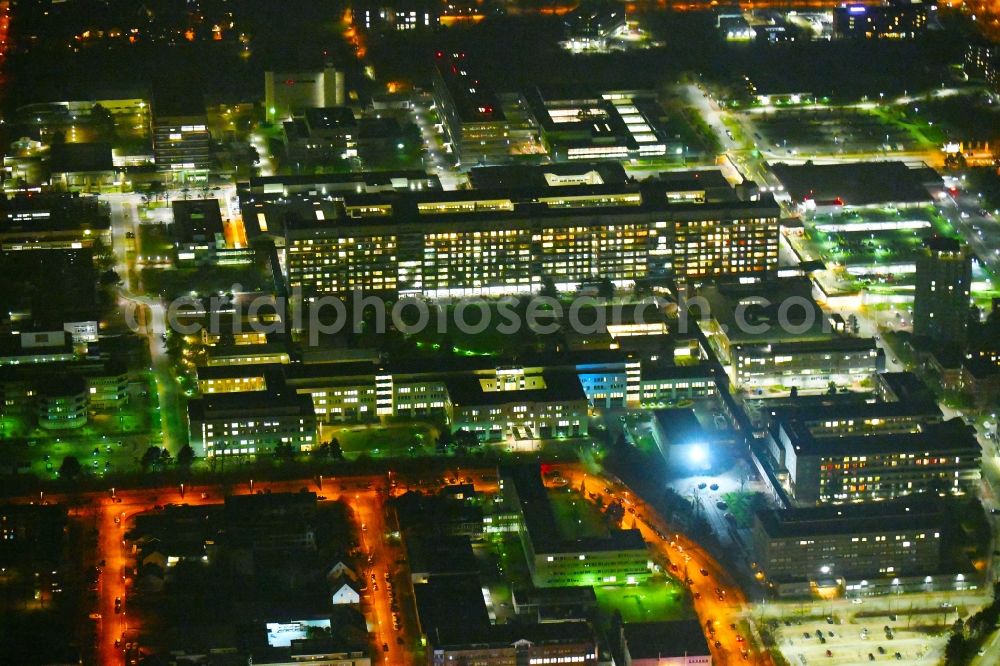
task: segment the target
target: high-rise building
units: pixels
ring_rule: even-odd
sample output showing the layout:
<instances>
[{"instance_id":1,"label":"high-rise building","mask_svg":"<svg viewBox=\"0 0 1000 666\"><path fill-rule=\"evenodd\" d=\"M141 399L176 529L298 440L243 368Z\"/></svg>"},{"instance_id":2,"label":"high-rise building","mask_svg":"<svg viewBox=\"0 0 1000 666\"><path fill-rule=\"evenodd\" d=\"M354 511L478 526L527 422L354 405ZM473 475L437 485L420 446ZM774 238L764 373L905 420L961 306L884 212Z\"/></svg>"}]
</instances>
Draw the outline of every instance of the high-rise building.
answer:
<instances>
[{"instance_id":1,"label":"high-rise building","mask_svg":"<svg viewBox=\"0 0 1000 666\"><path fill-rule=\"evenodd\" d=\"M183 96L179 93L170 94L165 91L154 98L153 109L153 145L154 159L158 170L174 172L201 172L205 174L212 165L212 159L210 149L211 138L207 127L207 111L203 98L199 95Z\"/></svg>"},{"instance_id":2,"label":"high-rise building","mask_svg":"<svg viewBox=\"0 0 1000 666\"><path fill-rule=\"evenodd\" d=\"M510 125L502 109L500 100L488 86L477 78L470 68L463 54L447 55L439 52L434 71L433 88L434 100L454 152L459 161L468 163L504 161L508 158L511 141L510 134Z\"/></svg>"},{"instance_id":3,"label":"high-rise building","mask_svg":"<svg viewBox=\"0 0 1000 666\"><path fill-rule=\"evenodd\" d=\"M936 236L928 239L916 262L916 287L914 301L913 328L914 335L928 338L936 342L963 347L966 339L970 302L971 274L971 253L958 240Z\"/></svg>"},{"instance_id":4,"label":"high-rise building","mask_svg":"<svg viewBox=\"0 0 1000 666\"><path fill-rule=\"evenodd\" d=\"M965 55L964 68L969 77L983 80L993 91L1000 92L1000 44L992 43L985 40L968 44Z\"/></svg>"}]
</instances>

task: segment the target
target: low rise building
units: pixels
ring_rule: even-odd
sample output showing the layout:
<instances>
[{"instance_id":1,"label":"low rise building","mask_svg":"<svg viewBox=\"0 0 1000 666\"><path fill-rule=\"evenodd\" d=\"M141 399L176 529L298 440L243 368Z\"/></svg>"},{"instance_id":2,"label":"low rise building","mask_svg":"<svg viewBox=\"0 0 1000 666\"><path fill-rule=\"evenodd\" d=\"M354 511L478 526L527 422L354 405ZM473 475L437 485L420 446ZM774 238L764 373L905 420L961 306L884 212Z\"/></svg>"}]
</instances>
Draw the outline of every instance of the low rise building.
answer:
<instances>
[{"instance_id":1,"label":"low rise building","mask_svg":"<svg viewBox=\"0 0 1000 666\"><path fill-rule=\"evenodd\" d=\"M86 425L88 416L88 393L86 383L82 377L74 376L50 376L38 382L35 402L38 426L46 430L66 430L79 428Z\"/></svg>"},{"instance_id":2,"label":"low rise building","mask_svg":"<svg viewBox=\"0 0 1000 666\"><path fill-rule=\"evenodd\" d=\"M517 512L521 539L534 585L538 587L563 587L567 586L631 584L642 582L651 574L648 549L638 529L620 530L611 528L605 536L570 537L560 530L538 465L524 464L501 468L501 486L505 501Z\"/></svg>"},{"instance_id":3,"label":"low rise building","mask_svg":"<svg viewBox=\"0 0 1000 666\"><path fill-rule=\"evenodd\" d=\"M266 391L210 395L188 402L189 441L197 456L211 458L217 456L270 454L279 446L291 447L295 451L308 451L313 447L316 436L316 417L310 397L288 391Z\"/></svg>"},{"instance_id":4,"label":"low rise building","mask_svg":"<svg viewBox=\"0 0 1000 666\"><path fill-rule=\"evenodd\" d=\"M737 386L752 389L763 389L776 385L787 387L821 388L831 384L850 384L870 377L885 368L884 353L873 338L845 338L811 342L796 342L765 344L743 344L732 347L733 360L732 373L734 382Z\"/></svg>"},{"instance_id":5,"label":"low rise building","mask_svg":"<svg viewBox=\"0 0 1000 666\"><path fill-rule=\"evenodd\" d=\"M625 666L711 666L713 661L702 626L697 619L662 622L633 622L622 624L621 633Z\"/></svg>"},{"instance_id":6,"label":"low rise building","mask_svg":"<svg viewBox=\"0 0 1000 666\"><path fill-rule=\"evenodd\" d=\"M498 369L496 377L459 376L447 380L447 389L450 402L451 423L455 429L464 429L475 433L486 442L505 441L516 447L519 443L567 437L582 437L587 435L589 418L587 397L577 375L571 372L526 372L522 369Z\"/></svg>"},{"instance_id":7,"label":"low rise building","mask_svg":"<svg viewBox=\"0 0 1000 666\"><path fill-rule=\"evenodd\" d=\"M219 199L193 199L172 201L173 222L171 228L176 254L176 260L179 265L204 264L231 264L250 263L253 258L253 252L250 248L240 247L237 242L227 239L223 222Z\"/></svg>"},{"instance_id":8,"label":"low rise building","mask_svg":"<svg viewBox=\"0 0 1000 666\"><path fill-rule=\"evenodd\" d=\"M96 241L107 247L111 245L110 218L107 208L99 203L97 198L68 193L20 193L0 196L0 249L5 251L46 250L67 250L93 247Z\"/></svg>"}]
</instances>

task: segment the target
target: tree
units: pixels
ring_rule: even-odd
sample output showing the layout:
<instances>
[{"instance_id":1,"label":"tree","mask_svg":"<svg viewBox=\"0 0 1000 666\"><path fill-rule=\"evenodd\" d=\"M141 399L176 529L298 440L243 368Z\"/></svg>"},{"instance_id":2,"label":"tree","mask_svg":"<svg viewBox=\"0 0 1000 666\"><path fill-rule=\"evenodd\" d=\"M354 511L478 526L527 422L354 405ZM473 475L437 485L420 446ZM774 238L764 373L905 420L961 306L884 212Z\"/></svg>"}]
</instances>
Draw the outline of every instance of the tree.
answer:
<instances>
[{"instance_id":1,"label":"tree","mask_svg":"<svg viewBox=\"0 0 1000 666\"><path fill-rule=\"evenodd\" d=\"M176 457L176 461L178 465L184 468L189 468L193 463L195 456L194 451L190 445L186 445L180 449Z\"/></svg>"},{"instance_id":2,"label":"tree","mask_svg":"<svg viewBox=\"0 0 1000 666\"><path fill-rule=\"evenodd\" d=\"M100 276L100 282L101 286L112 286L118 284L121 279L118 273L114 269L110 269L103 272Z\"/></svg>"},{"instance_id":3,"label":"tree","mask_svg":"<svg viewBox=\"0 0 1000 666\"><path fill-rule=\"evenodd\" d=\"M455 445L461 448L469 448L479 446L480 441L477 435L473 432L466 429L459 429L454 433L453 437Z\"/></svg>"},{"instance_id":4,"label":"tree","mask_svg":"<svg viewBox=\"0 0 1000 666\"><path fill-rule=\"evenodd\" d=\"M438 451L444 451L455 442L451 430L448 428L444 428L440 433L435 444Z\"/></svg>"},{"instance_id":5,"label":"tree","mask_svg":"<svg viewBox=\"0 0 1000 666\"><path fill-rule=\"evenodd\" d=\"M837 391L837 387L835 382L834 381L830 381L828 385L827 392L828 395L835 395Z\"/></svg>"},{"instance_id":6,"label":"tree","mask_svg":"<svg viewBox=\"0 0 1000 666\"><path fill-rule=\"evenodd\" d=\"M615 285L608 277L604 277L597 283L597 297L610 301L614 297L615 291Z\"/></svg>"},{"instance_id":7,"label":"tree","mask_svg":"<svg viewBox=\"0 0 1000 666\"><path fill-rule=\"evenodd\" d=\"M294 458L295 450L291 444L278 444L274 450L275 455L284 461L289 462Z\"/></svg>"},{"instance_id":8,"label":"tree","mask_svg":"<svg viewBox=\"0 0 1000 666\"><path fill-rule=\"evenodd\" d=\"M332 438L329 443L329 447L330 457L335 460L341 461L344 460L344 456L342 448L340 443L337 438Z\"/></svg>"},{"instance_id":9,"label":"tree","mask_svg":"<svg viewBox=\"0 0 1000 666\"><path fill-rule=\"evenodd\" d=\"M158 446L150 446L144 453L140 461L143 471L147 471L152 467L160 462L162 451Z\"/></svg>"},{"instance_id":10,"label":"tree","mask_svg":"<svg viewBox=\"0 0 1000 666\"><path fill-rule=\"evenodd\" d=\"M82 471L82 467L78 459L74 456L66 456L63 459L59 469L59 477L66 479L71 480L80 475Z\"/></svg>"},{"instance_id":11,"label":"tree","mask_svg":"<svg viewBox=\"0 0 1000 666\"><path fill-rule=\"evenodd\" d=\"M330 442L325 442L313 448L310 452L310 457L318 461L325 461L329 459L330 455Z\"/></svg>"},{"instance_id":12,"label":"tree","mask_svg":"<svg viewBox=\"0 0 1000 666\"><path fill-rule=\"evenodd\" d=\"M90 123L94 128L100 140L107 141L112 141L116 138L116 127L114 119L112 115L106 108L99 104L95 104L91 109L90 118Z\"/></svg>"},{"instance_id":13,"label":"tree","mask_svg":"<svg viewBox=\"0 0 1000 666\"><path fill-rule=\"evenodd\" d=\"M558 290L552 277L548 276L544 276L541 281L541 287L539 292L539 296L551 298L558 298Z\"/></svg>"}]
</instances>

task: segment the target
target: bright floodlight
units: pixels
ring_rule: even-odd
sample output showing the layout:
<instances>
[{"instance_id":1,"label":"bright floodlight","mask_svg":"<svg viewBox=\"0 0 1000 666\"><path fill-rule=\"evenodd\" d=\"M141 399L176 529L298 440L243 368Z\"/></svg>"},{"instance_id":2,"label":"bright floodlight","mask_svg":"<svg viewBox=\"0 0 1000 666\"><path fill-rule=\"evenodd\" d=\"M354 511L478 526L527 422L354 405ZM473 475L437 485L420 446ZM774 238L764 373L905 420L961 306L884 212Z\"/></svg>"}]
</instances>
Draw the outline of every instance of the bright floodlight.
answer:
<instances>
[{"instance_id":1,"label":"bright floodlight","mask_svg":"<svg viewBox=\"0 0 1000 666\"><path fill-rule=\"evenodd\" d=\"M830 567L825 565L820 568L821 573L825 574L829 574L830 572Z\"/></svg>"},{"instance_id":2,"label":"bright floodlight","mask_svg":"<svg viewBox=\"0 0 1000 666\"><path fill-rule=\"evenodd\" d=\"M691 462L699 465L705 463L707 459L707 451L704 445L697 444L690 447L689 456Z\"/></svg>"}]
</instances>

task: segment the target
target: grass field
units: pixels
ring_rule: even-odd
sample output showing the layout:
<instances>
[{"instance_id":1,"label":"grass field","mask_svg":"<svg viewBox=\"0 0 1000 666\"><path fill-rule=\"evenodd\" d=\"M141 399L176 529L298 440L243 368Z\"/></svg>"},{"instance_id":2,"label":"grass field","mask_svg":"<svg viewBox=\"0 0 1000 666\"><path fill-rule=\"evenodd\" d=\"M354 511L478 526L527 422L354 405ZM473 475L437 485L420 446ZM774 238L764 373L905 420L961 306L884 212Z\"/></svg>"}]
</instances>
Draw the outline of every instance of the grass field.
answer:
<instances>
[{"instance_id":1,"label":"grass field","mask_svg":"<svg viewBox=\"0 0 1000 666\"><path fill-rule=\"evenodd\" d=\"M639 585L595 587L598 608L602 615L610 616L616 610L621 614L624 622L668 621L693 617L693 612L688 604L686 594L682 585L674 579L662 577L654 577Z\"/></svg>"},{"instance_id":2,"label":"grass field","mask_svg":"<svg viewBox=\"0 0 1000 666\"><path fill-rule=\"evenodd\" d=\"M565 488L560 490L550 492L551 504L561 537L567 539L574 539L582 537L607 535L607 528L601 513L591 502L583 499L576 489Z\"/></svg>"},{"instance_id":3,"label":"grass field","mask_svg":"<svg viewBox=\"0 0 1000 666\"><path fill-rule=\"evenodd\" d=\"M337 437L345 456L352 457L362 454L371 456L392 456L405 455L412 449L424 452L426 447L434 447L434 438L429 425L414 424L416 425L389 425L384 427L377 425L366 427L351 426L342 428L325 428L322 435L324 441Z\"/></svg>"}]
</instances>

